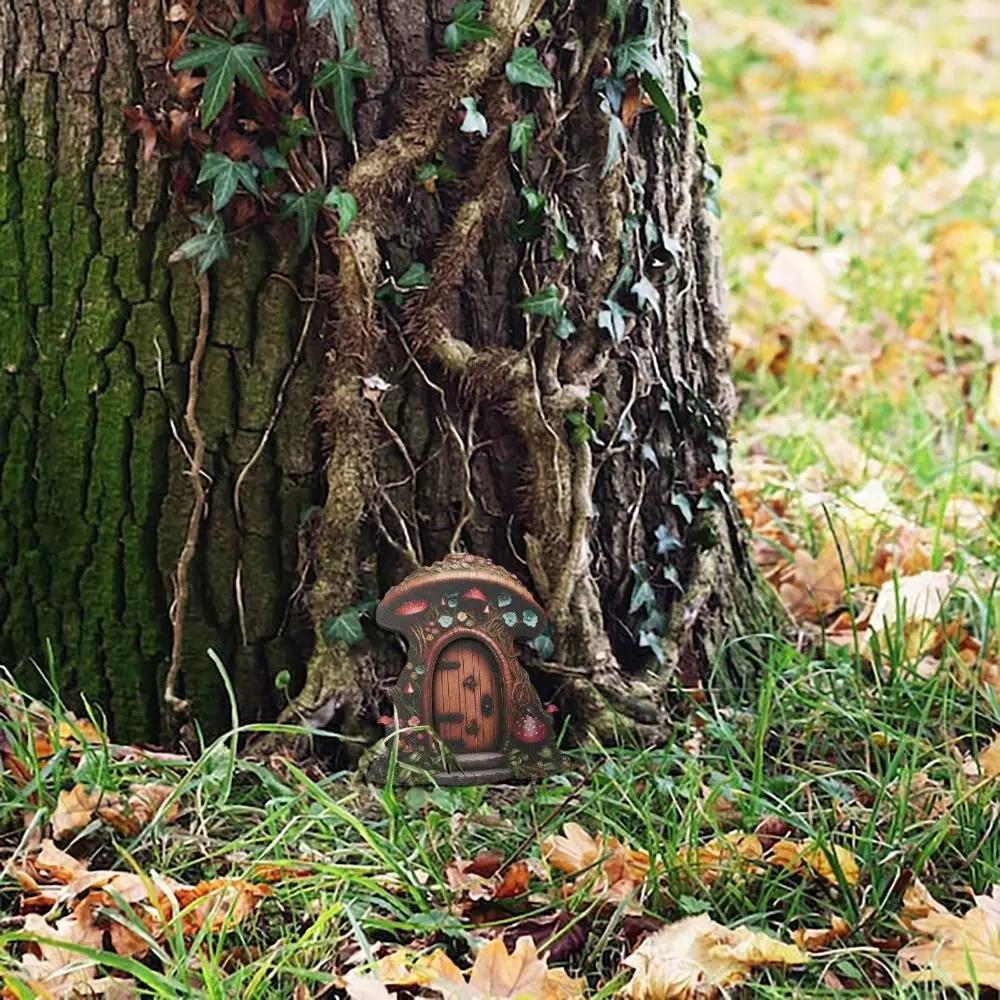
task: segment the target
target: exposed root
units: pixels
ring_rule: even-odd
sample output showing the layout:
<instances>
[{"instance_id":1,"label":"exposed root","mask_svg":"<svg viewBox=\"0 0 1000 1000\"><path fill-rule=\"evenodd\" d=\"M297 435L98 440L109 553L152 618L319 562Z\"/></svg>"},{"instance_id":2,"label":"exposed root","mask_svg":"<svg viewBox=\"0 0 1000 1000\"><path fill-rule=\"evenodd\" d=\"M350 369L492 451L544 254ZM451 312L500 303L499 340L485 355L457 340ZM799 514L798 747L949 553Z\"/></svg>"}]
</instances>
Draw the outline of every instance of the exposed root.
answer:
<instances>
[{"instance_id":1,"label":"exposed root","mask_svg":"<svg viewBox=\"0 0 1000 1000\"><path fill-rule=\"evenodd\" d=\"M210 324L210 288L208 276L203 274L198 279L200 302L198 331L190 364L185 422L194 444L189 471L194 499L184 546L178 559L174 575L175 597L171 610L172 642L171 659L164 686L164 702L178 723L188 714L188 702L175 694L181 667L183 643L183 628L189 593L188 570L196 551L199 532L206 502L206 492L201 479L205 453L205 441L196 418L200 381L201 366L207 346Z\"/></svg>"}]
</instances>

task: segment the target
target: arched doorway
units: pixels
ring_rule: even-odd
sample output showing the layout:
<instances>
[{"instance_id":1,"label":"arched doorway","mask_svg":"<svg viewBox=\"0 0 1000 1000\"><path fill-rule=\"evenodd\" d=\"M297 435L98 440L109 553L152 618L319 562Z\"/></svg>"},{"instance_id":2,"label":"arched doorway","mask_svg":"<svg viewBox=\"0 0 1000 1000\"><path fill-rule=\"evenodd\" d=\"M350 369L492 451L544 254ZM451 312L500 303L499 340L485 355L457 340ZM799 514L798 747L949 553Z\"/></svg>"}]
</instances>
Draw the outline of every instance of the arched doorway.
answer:
<instances>
[{"instance_id":1,"label":"arched doorway","mask_svg":"<svg viewBox=\"0 0 1000 1000\"><path fill-rule=\"evenodd\" d=\"M442 741L457 754L490 753L501 748L503 731L501 716L503 703L499 669L494 655L484 643L470 638L461 638L447 645L438 656L433 672L433 702L434 726Z\"/></svg>"}]
</instances>

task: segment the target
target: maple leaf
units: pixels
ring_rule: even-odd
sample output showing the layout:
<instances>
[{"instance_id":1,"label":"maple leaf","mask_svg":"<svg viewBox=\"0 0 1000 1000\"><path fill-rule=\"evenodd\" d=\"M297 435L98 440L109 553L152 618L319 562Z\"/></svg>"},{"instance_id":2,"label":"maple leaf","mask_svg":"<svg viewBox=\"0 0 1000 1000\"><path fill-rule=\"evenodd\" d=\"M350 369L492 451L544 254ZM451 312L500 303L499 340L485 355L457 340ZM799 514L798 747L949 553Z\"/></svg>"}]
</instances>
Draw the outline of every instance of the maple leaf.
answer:
<instances>
[{"instance_id":1,"label":"maple leaf","mask_svg":"<svg viewBox=\"0 0 1000 1000\"><path fill-rule=\"evenodd\" d=\"M646 939L623 963L636 971L622 993L633 1000L683 1000L718 996L725 987L741 982L754 968L767 965L788 966L809 962L809 956L797 947L744 927L729 929L703 914L668 925Z\"/></svg>"},{"instance_id":2,"label":"maple leaf","mask_svg":"<svg viewBox=\"0 0 1000 1000\"><path fill-rule=\"evenodd\" d=\"M749 866L763 858L763 849L759 838L754 834L747 834L741 831L734 831L720 838L715 838L705 845L694 850L685 848L678 852L678 861L693 872L705 886L711 886L724 874L733 872Z\"/></svg>"},{"instance_id":3,"label":"maple leaf","mask_svg":"<svg viewBox=\"0 0 1000 1000\"><path fill-rule=\"evenodd\" d=\"M900 951L899 958L904 971L910 978L921 981L936 981L951 987L965 985L1000 989L1000 884L996 884L989 896L975 896L975 906L960 917L945 910L924 891L920 904L928 910L925 914L909 921L909 926L923 939L908 945ZM911 911L915 903L911 900Z\"/></svg>"},{"instance_id":4,"label":"maple leaf","mask_svg":"<svg viewBox=\"0 0 1000 1000\"><path fill-rule=\"evenodd\" d=\"M84 786L78 783L72 789L59 791L56 808L50 818L53 839L61 840L80 831L91 822L95 810L100 800L100 794L87 792Z\"/></svg>"},{"instance_id":5,"label":"maple leaf","mask_svg":"<svg viewBox=\"0 0 1000 1000\"><path fill-rule=\"evenodd\" d=\"M495 938L480 949L467 979L457 965L440 949L412 961L406 951L396 952L380 960L371 974L351 974L344 979L344 987L353 1000L374 1000L388 996L385 985L419 986L447 997L457 997L467 1000L511 1000L515 998L533 998L537 1000L566 1000L583 996L583 979L571 979L562 969L549 969L546 961L539 957L534 940L529 936L522 936L517 941L513 950L509 951L502 938Z\"/></svg>"},{"instance_id":6,"label":"maple leaf","mask_svg":"<svg viewBox=\"0 0 1000 1000\"><path fill-rule=\"evenodd\" d=\"M234 43L228 40L192 32L189 39L198 47L174 60L173 67L179 70L205 68L207 72L202 98L201 125L207 128L217 116L228 99L238 78L262 98L266 92L263 75L255 60L268 56L268 49L263 45L248 42Z\"/></svg>"},{"instance_id":7,"label":"maple leaf","mask_svg":"<svg viewBox=\"0 0 1000 1000\"><path fill-rule=\"evenodd\" d=\"M860 874L856 858L848 850L836 845L827 845L825 850L812 842L800 843L784 840L775 844L769 853L768 861L772 864L792 872L809 872L835 885L841 884L837 872L829 857L829 852L833 853L845 881L850 886L858 885Z\"/></svg>"}]
</instances>

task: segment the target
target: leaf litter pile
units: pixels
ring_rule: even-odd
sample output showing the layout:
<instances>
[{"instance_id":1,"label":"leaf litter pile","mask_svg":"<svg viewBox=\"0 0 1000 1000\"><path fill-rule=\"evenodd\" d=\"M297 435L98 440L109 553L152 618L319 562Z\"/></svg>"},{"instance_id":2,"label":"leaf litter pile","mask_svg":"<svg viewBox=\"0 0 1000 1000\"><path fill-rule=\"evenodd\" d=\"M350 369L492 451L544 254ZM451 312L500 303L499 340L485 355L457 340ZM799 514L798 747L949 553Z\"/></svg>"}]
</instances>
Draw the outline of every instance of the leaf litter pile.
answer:
<instances>
[{"instance_id":1,"label":"leaf litter pile","mask_svg":"<svg viewBox=\"0 0 1000 1000\"><path fill-rule=\"evenodd\" d=\"M531 789L375 789L314 763L239 757L226 736L194 757L110 743L99 712L71 713L53 697L42 704L10 682L0 686L0 938L1 997L243 997L684 998L743 995L906 997L1000 987L1000 660L996 636L1000 413L1000 264L997 241L1000 20L996 6L972 0L947 5L837 0L768 5L759 0L707 0L696 13L692 36L704 66L703 92L712 154L724 167L722 194L734 365L741 406L734 433L733 486L753 531L753 556L787 609L787 625L753 691L736 691L723 671L698 690L677 690L675 741L660 749L583 747L572 751L579 770Z\"/></svg>"}]
</instances>

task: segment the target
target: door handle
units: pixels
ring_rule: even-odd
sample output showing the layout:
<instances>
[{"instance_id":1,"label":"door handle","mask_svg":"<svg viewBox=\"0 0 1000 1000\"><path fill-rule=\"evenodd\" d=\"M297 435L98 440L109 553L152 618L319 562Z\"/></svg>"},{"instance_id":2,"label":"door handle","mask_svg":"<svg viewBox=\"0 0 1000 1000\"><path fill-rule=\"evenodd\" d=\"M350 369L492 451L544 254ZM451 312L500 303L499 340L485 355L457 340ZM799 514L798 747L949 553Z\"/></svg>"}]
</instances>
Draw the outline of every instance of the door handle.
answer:
<instances>
[{"instance_id":1,"label":"door handle","mask_svg":"<svg viewBox=\"0 0 1000 1000\"><path fill-rule=\"evenodd\" d=\"M492 696L488 694L483 694L481 698L480 708L481 714L485 719L491 716L493 712L494 705Z\"/></svg>"}]
</instances>

